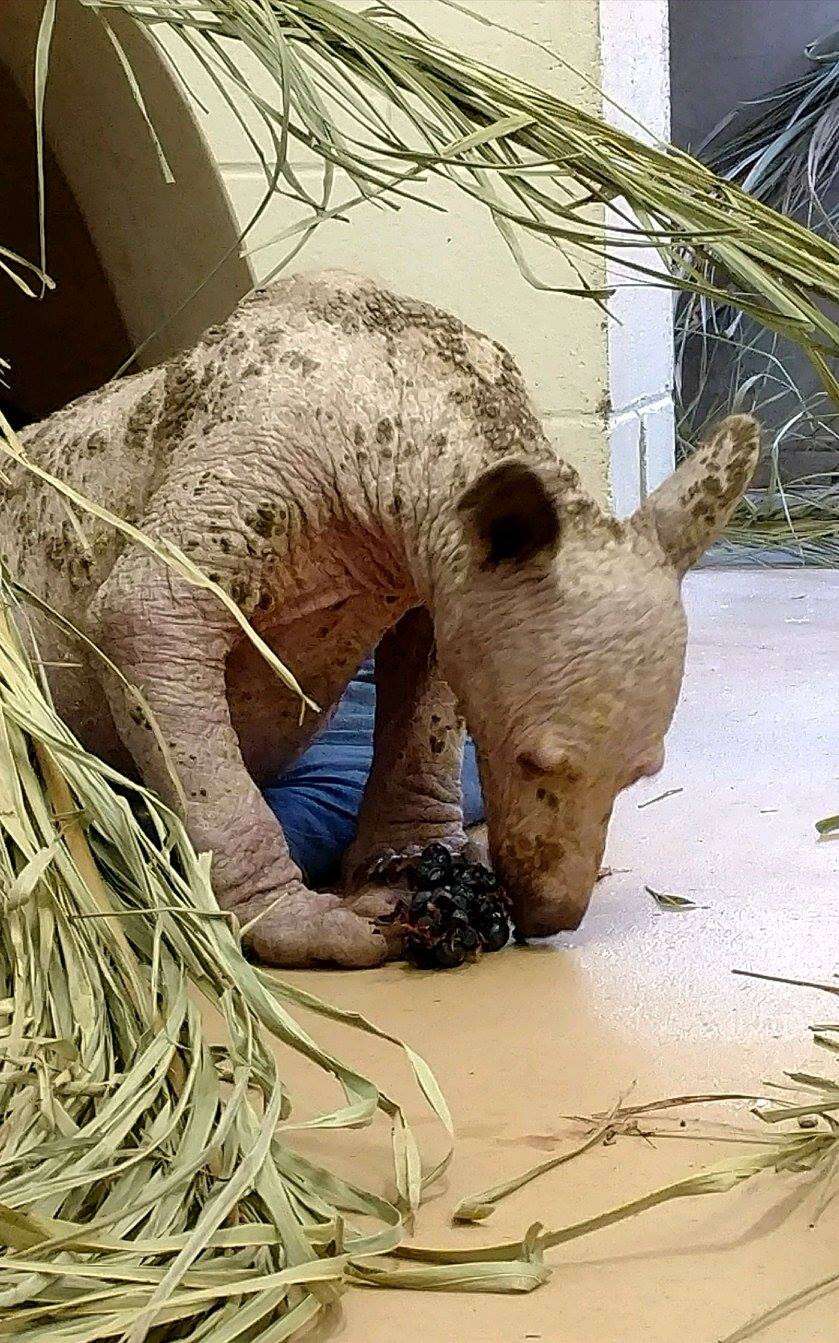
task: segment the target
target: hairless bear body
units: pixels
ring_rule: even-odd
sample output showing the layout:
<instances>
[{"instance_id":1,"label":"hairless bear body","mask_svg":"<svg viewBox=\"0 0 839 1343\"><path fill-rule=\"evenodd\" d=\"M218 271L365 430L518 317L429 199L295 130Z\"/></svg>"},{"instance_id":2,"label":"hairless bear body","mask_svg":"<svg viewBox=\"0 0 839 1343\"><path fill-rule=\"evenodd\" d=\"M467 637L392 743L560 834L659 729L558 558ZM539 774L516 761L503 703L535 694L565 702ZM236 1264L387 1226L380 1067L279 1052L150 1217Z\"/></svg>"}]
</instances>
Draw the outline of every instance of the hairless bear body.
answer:
<instances>
[{"instance_id":1,"label":"hairless bear body","mask_svg":"<svg viewBox=\"0 0 839 1343\"><path fill-rule=\"evenodd\" d=\"M187 353L84 398L21 434L28 457L152 536L169 538L224 587L325 713L336 703L363 659L377 648L377 714L374 761L342 892L308 891L258 784L298 758L323 722L284 687L213 594L186 583L142 548L85 514L76 528L57 493L16 464L6 466L3 550L14 574L93 639L147 700L166 745L165 756L137 701L93 653L35 613L39 650L49 670L56 705L84 743L179 806L169 766L176 768L186 799L186 825L198 850L211 850L219 904L236 911L257 954L276 965L371 965L398 951L369 917L387 909L390 894L369 884L369 871L381 851L430 842L464 843L459 788L464 720L475 739L488 815L490 852L524 933L541 937L579 923L595 882L614 799L639 774L656 770L681 683L685 643L680 578L724 526L755 466L758 432L750 417L732 417L627 521L602 512L543 432L514 362L499 345L436 309L392 295L363 278L330 272L297 275L254 293Z\"/></svg>"}]
</instances>

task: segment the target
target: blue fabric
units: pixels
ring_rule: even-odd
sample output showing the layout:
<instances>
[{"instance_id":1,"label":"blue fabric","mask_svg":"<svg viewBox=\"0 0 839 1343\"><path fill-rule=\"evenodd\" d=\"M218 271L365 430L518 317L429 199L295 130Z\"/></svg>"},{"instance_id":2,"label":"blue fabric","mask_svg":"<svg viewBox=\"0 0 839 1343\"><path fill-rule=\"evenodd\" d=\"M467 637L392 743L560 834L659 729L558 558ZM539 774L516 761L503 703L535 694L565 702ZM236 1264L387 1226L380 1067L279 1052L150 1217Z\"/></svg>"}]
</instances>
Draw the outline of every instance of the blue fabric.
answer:
<instances>
[{"instance_id":1,"label":"blue fabric","mask_svg":"<svg viewBox=\"0 0 839 1343\"><path fill-rule=\"evenodd\" d=\"M282 826L293 858L311 885L324 885L337 878L343 853L354 838L363 792L372 763L375 692L372 662L367 662L352 681L327 728L293 767L263 788L266 800ZM485 818L473 742L466 743L462 781L465 825L474 825Z\"/></svg>"}]
</instances>

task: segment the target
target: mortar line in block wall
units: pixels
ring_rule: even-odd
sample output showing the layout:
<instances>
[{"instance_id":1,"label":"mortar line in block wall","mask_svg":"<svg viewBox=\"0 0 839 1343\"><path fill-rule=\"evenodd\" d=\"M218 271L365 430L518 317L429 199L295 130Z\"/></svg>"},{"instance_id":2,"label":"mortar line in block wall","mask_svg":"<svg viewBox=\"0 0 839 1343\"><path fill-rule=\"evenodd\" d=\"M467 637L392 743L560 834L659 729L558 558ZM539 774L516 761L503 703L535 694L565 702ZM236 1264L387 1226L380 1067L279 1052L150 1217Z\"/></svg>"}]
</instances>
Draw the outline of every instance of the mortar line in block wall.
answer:
<instances>
[{"instance_id":1,"label":"mortar line in block wall","mask_svg":"<svg viewBox=\"0 0 839 1343\"><path fill-rule=\"evenodd\" d=\"M647 497L649 492L648 481L647 438L647 423L645 417L641 417L638 444L639 486L639 496L642 503Z\"/></svg>"},{"instance_id":2,"label":"mortar line in block wall","mask_svg":"<svg viewBox=\"0 0 839 1343\"><path fill-rule=\"evenodd\" d=\"M614 428L629 419L638 417L644 414L662 409L669 409L672 405L672 393L669 389L662 393L650 393L632 400L619 410L612 410L609 419L610 427Z\"/></svg>"}]
</instances>

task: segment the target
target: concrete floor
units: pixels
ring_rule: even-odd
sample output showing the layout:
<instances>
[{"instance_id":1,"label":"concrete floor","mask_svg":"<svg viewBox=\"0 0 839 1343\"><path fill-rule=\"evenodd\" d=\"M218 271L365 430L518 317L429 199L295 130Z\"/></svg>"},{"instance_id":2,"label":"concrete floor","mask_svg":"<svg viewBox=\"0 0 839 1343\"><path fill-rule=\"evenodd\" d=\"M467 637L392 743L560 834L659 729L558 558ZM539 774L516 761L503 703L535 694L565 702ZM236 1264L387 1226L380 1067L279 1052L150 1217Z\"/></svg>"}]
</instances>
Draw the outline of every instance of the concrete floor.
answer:
<instances>
[{"instance_id":1,"label":"concrete floor","mask_svg":"<svg viewBox=\"0 0 839 1343\"><path fill-rule=\"evenodd\" d=\"M686 680L662 775L638 785L618 802L606 861L626 871L601 883L581 931L539 947L508 950L458 972L425 975L396 966L358 974L300 973L288 977L343 1006L361 1010L420 1049L434 1069L457 1119L457 1155L449 1174L420 1216L416 1237L423 1243L476 1244L517 1235L534 1220L558 1227L665 1184L738 1150L719 1141L625 1136L552 1173L505 1201L481 1230L453 1229L447 1219L456 1200L521 1170L568 1144L583 1131L562 1116L608 1109L631 1087L631 1103L686 1092L754 1090L792 1068L831 1072L832 1060L809 1043L808 1023L839 1019L835 999L807 990L733 977L735 966L805 978L829 978L839 967L839 842L815 840L814 820L839 809L839 572L696 572L685 585L692 629ZM585 1343L713 1343L786 1295L838 1270L839 1199L810 1227L818 1195L805 1176L771 1174L727 1194L676 1203L551 1252L552 1281L532 1295L516 1297L352 1291L338 1317L318 1338L512 1343L527 1339ZM307 1151L352 1154L349 1168L360 1183L380 1184L386 1160L386 1134L370 1131L306 1138ZM764 1343L826 1343L839 1337L838 1293L763 1331ZM315 1024L313 1031L402 1095L408 1091L402 1066L377 1048ZM658 911L643 885L690 897L703 907L679 913ZM730 1103L713 1112L718 1122L753 1124L745 1104ZM418 1117L417 1134L434 1151L435 1126ZM683 791L647 807L638 806L669 788Z\"/></svg>"}]
</instances>

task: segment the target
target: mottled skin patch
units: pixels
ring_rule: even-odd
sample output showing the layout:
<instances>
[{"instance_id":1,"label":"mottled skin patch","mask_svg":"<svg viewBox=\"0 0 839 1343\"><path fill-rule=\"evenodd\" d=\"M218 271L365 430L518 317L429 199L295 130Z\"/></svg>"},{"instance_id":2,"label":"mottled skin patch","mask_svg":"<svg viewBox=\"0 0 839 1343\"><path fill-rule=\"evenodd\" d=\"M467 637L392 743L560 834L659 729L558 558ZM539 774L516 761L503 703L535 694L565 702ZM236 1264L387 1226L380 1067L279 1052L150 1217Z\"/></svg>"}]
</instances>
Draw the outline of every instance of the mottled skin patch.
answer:
<instances>
[{"instance_id":1,"label":"mottled skin patch","mask_svg":"<svg viewBox=\"0 0 839 1343\"><path fill-rule=\"evenodd\" d=\"M375 647L378 702L373 770L345 872L350 898L309 891L256 784L299 756L324 720L301 710L219 603L86 514L82 543L57 495L12 464L2 517L2 548L20 578L95 639L150 703L189 800L185 819L196 847L214 851L214 883L221 904L256 922L249 939L256 953L277 964L373 964L396 951L366 919L387 906L390 894L364 884L381 849L438 839L464 844L459 788L464 716L476 740L489 814L490 844L526 932L549 933L578 921L593 885L614 797L639 772L656 768L680 683L685 641L679 578L724 524L754 465L757 430L748 418L733 419L626 523L604 515L542 432L514 362L500 346L433 307L383 292L370 281L337 273L295 276L256 292L194 347L164 365L93 393L22 436L31 458L154 536L173 541L231 594L327 714L364 657ZM36 615L35 630L50 676L58 706L84 742L177 801L156 741L136 703L87 652Z\"/></svg>"}]
</instances>

